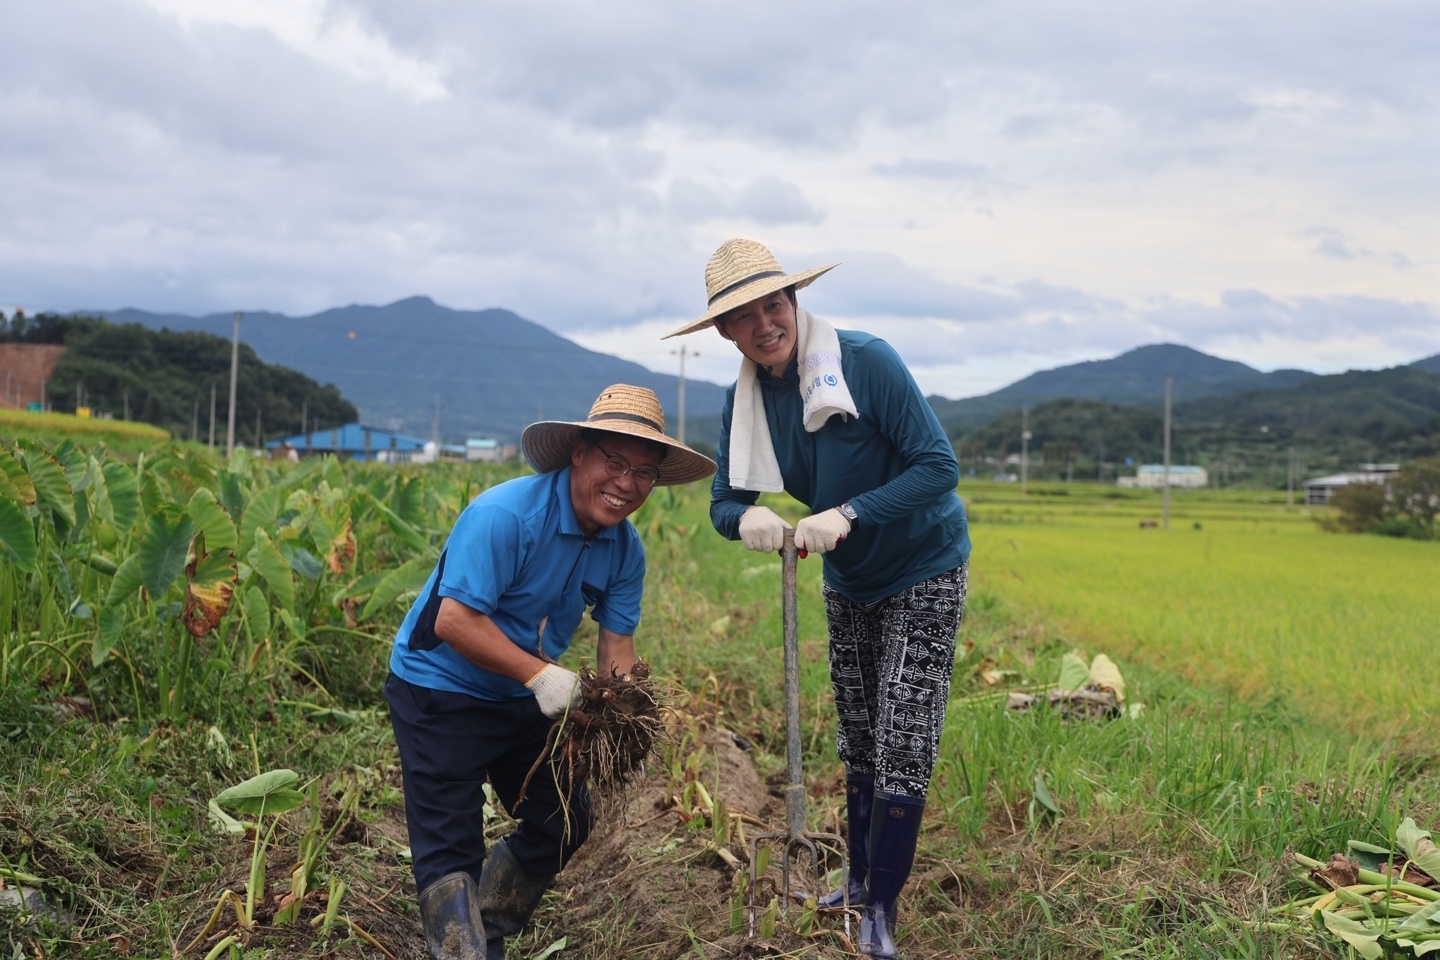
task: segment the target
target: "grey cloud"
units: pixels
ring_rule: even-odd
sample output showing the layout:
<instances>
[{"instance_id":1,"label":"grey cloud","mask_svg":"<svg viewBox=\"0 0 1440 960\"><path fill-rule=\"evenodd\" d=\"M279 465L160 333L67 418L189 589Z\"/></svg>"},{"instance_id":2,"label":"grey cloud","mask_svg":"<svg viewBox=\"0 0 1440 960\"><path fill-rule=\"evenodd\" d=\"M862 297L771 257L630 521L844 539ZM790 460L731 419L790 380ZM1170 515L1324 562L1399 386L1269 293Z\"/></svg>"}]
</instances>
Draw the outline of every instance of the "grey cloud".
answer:
<instances>
[{"instance_id":1,"label":"grey cloud","mask_svg":"<svg viewBox=\"0 0 1440 960\"><path fill-rule=\"evenodd\" d=\"M1323 256L1341 259L1354 259L1356 255L1341 237L1333 235L1326 235L1318 240L1315 247L1315 252Z\"/></svg>"},{"instance_id":2,"label":"grey cloud","mask_svg":"<svg viewBox=\"0 0 1440 960\"><path fill-rule=\"evenodd\" d=\"M872 168L874 172L883 176L906 177L967 181L988 181L994 176L986 166L955 161L936 159L922 159L906 157L892 163L877 164Z\"/></svg>"},{"instance_id":3,"label":"grey cloud","mask_svg":"<svg viewBox=\"0 0 1440 960\"><path fill-rule=\"evenodd\" d=\"M695 224L718 219L742 219L764 226L822 222L825 214L794 183L771 177L763 177L751 181L737 192L719 184L714 186L688 178L680 178L669 185L665 208L683 223Z\"/></svg>"},{"instance_id":4,"label":"grey cloud","mask_svg":"<svg viewBox=\"0 0 1440 960\"><path fill-rule=\"evenodd\" d=\"M0 61L0 222L0 300L56 307L132 305L195 312L253 306L300 312L350 301L385 302L420 291L457 306L508 306L564 330L691 313L716 219L743 219L762 227L826 224L845 248L846 196L875 184L855 175L827 191L785 176L790 160L840 171L857 139L904 141L870 172L896 191L904 178L951 182L964 188L1049 177L1128 178L1137 167L1231 163L1258 170L1322 170L1326 183L1364 179L1378 189L1421 190L1432 176L1425 151L1435 115L1437 19L1429 0L1297 8L1279 30L1253 7L1090 4L827 3L691 5L641 3L512 5L331 0L330 21L357 16L406 54L437 67L450 96L422 104L377 80L359 80L301 55L264 31L201 23L187 30L135 0L53 0L5 4L7 54ZM884 253L843 249L813 256L846 264L805 293L820 309L914 326L939 341L960 329L970 350L1117 349L1160 331L1301 330L1306 322L1367 325L1369 314L1297 301L1229 302L1218 308L1130 305L1042 281L1006 285L974 280L968 264L947 265L944 279ZM702 146L719 136L756 159L724 182L663 152L667 135ZM1377 315L1418 337L1415 315L1376 307ZM1353 178L1382 155L1392 176ZM1025 142L1005 142L1006 125L1029 128ZM1382 255L1397 266L1411 261L1398 251ZM806 258L785 250L787 267Z\"/></svg>"},{"instance_id":5,"label":"grey cloud","mask_svg":"<svg viewBox=\"0 0 1440 960\"><path fill-rule=\"evenodd\" d=\"M772 177L764 177L752 181L740 193L735 206L736 212L762 225L776 225L796 223L817 223L824 219L824 214L812 204L795 184Z\"/></svg>"}]
</instances>

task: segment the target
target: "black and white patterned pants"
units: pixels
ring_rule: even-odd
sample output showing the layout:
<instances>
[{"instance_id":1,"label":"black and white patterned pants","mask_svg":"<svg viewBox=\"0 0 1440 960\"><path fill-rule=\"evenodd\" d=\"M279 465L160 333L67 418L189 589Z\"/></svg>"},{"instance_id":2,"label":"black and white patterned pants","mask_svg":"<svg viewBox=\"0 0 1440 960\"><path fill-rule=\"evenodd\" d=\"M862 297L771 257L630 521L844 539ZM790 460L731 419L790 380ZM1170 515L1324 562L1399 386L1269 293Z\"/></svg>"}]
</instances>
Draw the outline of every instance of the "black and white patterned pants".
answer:
<instances>
[{"instance_id":1,"label":"black and white patterned pants","mask_svg":"<svg viewBox=\"0 0 1440 960\"><path fill-rule=\"evenodd\" d=\"M830 638L830 666L839 722L836 750L849 772L874 776L879 790L924 800L937 756L948 700L958 628L963 617L966 597L967 565L924 581L883 600L863 605L843 597L826 583L823 588Z\"/></svg>"}]
</instances>

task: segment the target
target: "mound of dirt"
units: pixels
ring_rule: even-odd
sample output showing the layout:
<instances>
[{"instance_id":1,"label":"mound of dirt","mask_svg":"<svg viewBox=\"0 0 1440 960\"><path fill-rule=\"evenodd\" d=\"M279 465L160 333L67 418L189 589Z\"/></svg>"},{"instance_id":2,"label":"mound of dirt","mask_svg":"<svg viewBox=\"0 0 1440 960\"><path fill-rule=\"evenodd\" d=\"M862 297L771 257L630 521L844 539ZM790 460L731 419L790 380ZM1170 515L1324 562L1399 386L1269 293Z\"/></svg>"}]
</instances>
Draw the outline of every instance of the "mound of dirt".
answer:
<instances>
[{"instance_id":1,"label":"mound of dirt","mask_svg":"<svg viewBox=\"0 0 1440 960\"><path fill-rule=\"evenodd\" d=\"M577 957L705 958L711 960L775 956L823 958L853 956L830 931L844 929L838 920L823 921L824 932L808 938L782 932L767 940L732 933L732 909L737 899L736 872L749 869L744 862L746 846L738 832L728 846L729 862L715 849L713 827L699 816L688 820L665 772L655 770L598 825L589 840L556 881L555 894L538 920L554 934L567 934ZM700 769L708 791L715 791L745 838L783 824L783 800L762 782L751 759L732 734L716 728L704 736L706 755ZM790 914L792 921L801 911L796 904Z\"/></svg>"}]
</instances>

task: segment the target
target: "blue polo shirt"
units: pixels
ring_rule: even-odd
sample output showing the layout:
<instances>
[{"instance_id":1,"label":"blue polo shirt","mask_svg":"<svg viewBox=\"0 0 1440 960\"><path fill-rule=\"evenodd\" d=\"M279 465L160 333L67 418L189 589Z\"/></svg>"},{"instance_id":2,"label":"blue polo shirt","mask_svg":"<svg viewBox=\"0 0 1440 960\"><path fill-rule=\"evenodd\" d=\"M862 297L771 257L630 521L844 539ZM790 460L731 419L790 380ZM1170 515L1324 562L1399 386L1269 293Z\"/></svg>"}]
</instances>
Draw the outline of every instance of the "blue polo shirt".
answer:
<instances>
[{"instance_id":1,"label":"blue polo shirt","mask_svg":"<svg viewBox=\"0 0 1440 960\"><path fill-rule=\"evenodd\" d=\"M633 635L639 622L645 564L643 547L634 526L627 520L615 527L602 528L587 541L579 526L570 498L570 468L512 480L483 492L461 512L446 545L438 593L489 616L512 642L535 655L539 646L553 660L566 651L587 607L594 621L617 634ZM390 670L409 683L493 701L533 696L520 682L474 666L444 641L427 650L411 649L409 641L441 571L438 564L398 630L390 661Z\"/></svg>"}]
</instances>

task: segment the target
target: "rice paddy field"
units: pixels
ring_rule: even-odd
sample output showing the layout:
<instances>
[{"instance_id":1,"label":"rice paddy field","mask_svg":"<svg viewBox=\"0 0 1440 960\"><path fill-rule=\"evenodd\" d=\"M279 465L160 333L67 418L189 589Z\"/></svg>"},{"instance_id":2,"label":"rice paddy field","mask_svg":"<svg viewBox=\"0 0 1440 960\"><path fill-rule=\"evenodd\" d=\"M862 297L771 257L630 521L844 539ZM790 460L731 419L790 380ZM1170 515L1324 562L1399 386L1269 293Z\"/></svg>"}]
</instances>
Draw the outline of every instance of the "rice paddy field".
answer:
<instances>
[{"instance_id":1,"label":"rice paddy field","mask_svg":"<svg viewBox=\"0 0 1440 960\"><path fill-rule=\"evenodd\" d=\"M1042 613L1083 644L1255 700L1279 697L1313 723L1378 738L1430 737L1440 704L1440 543L1321 532L1310 508L1286 506L1285 493L1245 491L1172 491L1169 530L1140 525L1162 519L1160 492L1058 484L1035 487L1024 497L1013 484L986 484L962 488L975 519L976 583L1024 609Z\"/></svg>"},{"instance_id":2,"label":"rice paddy field","mask_svg":"<svg viewBox=\"0 0 1440 960\"><path fill-rule=\"evenodd\" d=\"M1433 741L1440 544L1325 533L1282 492L1177 491L1167 530L1140 524L1161 519L1159 494L1078 484L1033 486L961 484L973 518L970 605L961 632L947 723L913 876L901 904L900 945L904 958L1345 958L1358 954L1316 917L1292 915L1319 894L1293 856L1326 860L1351 840L1392 849L1408 831L1440 828L1440 750ZM79 432L62 439L1 433L0 543L0 956L189 958L419 957L423 948L408 865L398 762L381 692L392 635L465 502L519 467L220 461L193 444L130 452ZM771 816L785 780L779 558L751 553L711 531L703 488L659 488L633 519L646 544L649 571L638 646L670 693L671 738L630 807L611 811L512 947L513 957L570 960L852 956L838 920L782 912L755 941L742 932L744 837ZM836 831L843 821L843 775L835 756L818 559L800 563L803 765L811 827ZM1044 697L1073 653L1112 657L1125 677L1125 711L1115 719L1083 719L1046 707L1007 709L1011 691ZM255 873L258 828L222 814L214 802L261 772L293 772L295 810L267 818L268 872ZM565 664L576 669L593 657L593 639L580 634ZM1357 925L1378 908L1345 902L1333 914ZM499 809L485 813L491 841L513 827ZM44 895L44 910L17 909L16 888ZM768 501L792 521L804 514L796 502Z\"/></svg>"}]
</instances>

